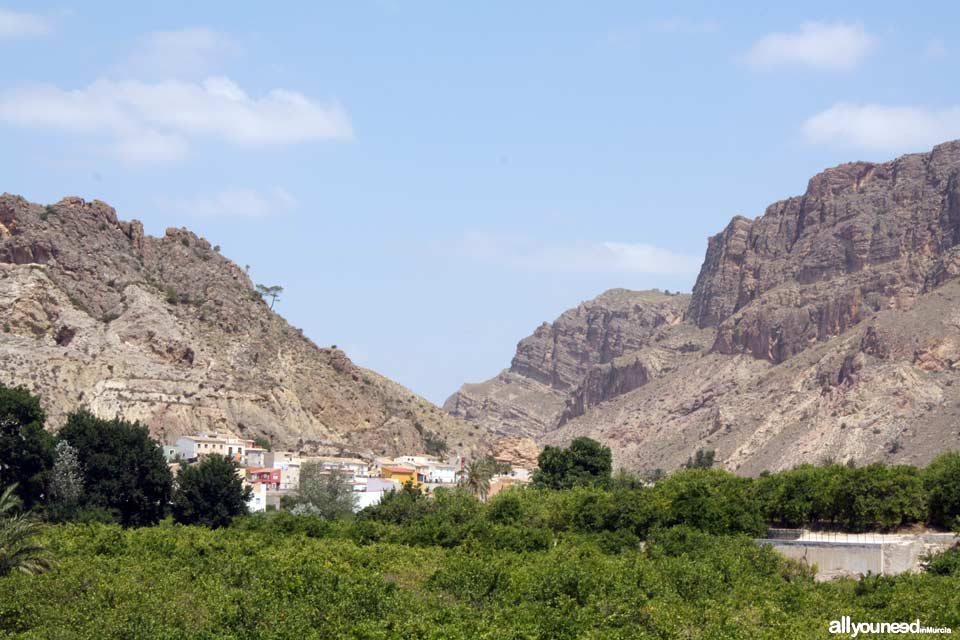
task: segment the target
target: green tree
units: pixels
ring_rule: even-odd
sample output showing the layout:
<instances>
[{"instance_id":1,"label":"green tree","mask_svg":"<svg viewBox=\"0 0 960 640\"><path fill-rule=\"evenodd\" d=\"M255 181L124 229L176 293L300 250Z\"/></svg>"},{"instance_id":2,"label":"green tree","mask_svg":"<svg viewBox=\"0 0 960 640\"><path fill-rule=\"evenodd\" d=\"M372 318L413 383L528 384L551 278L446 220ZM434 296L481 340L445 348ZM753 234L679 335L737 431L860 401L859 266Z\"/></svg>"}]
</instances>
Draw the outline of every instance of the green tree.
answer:
<instances>
[{"instance_id":1,"label":"green tree","mask_svg":"<svg viewBox=\"0 0 960 640\"><path fill-rule=\"evenodd\" d=\"M698 449L693 457L689 457L685 464L685 468L712 468L715 461L715 450L711 449Z\"/></svg>"},{"instance_id":2,"label":"green tree","mask_svg":"<svg viewBox=\"0 0 960 640\"><path fill-rule=\"evenodd\" d=\"M467 489L476 497L481 500L485 500L489 494L490 484L494 471L491 465L487 463L482 459L477 459L468 463L466 468L461 477L461 485Z\"/></svg>"},{"instance_id":3,"label":"green tree","mask_svg":"<svg viewBox=\"0 0 960 640\"><path fill-rule=\"evenodd\" d=\"M270 298L270 309L272 310L274 304L279 298L279 296L283 293L284 289L282 286L276 285L266 286L268 285L256 284L256 293L264 299Z\"/></svg>"},{"instance_id":4,"label":"green tree","mask_svg":"<svg viewBox=\"0 0 960 640\"><path fill-rule=\"evenodd\" d=\"M272 451L272 446L270 440L263 436L259 436L254 439L254 443L256 447L261 448L267 451Z\"/></svg>"},{"instance_id":5,"label":"green tree","mask_svg":"<svg viewBox=\"0 0 960 640\"><path fill-rule=\"evenodd\" d=\"M920 474L916 468L904 465L889 467L880 462L863 467L848 469L841 479L837 488L834 508L836 520L846 529L852 531L863 531L876 527L888 529L923 520L927 512L926 494Z\"/></svg>"},{"instance_id":6,"label":"green tree","mask_svg":"<svg viewBox=\"0 0 960 640\"><path fill-rule=\"evenodd\" d=\"M56 458L50 477L49 497L47 503L47 517L56 521L69 520L75 515L83 497L83 478L78 455L76 449L65 440L60 440L56 446Z\"/></svg>"},{"instance_id":7,"label":"green tree","mask_svg":"<svg viewBox=\"0 0 960 640\"><path fill-rule=\"evenodd\" d=\"M434 512L436 504L433 500L429 499L419 487L414 486L412 482L408 480L398 491L394 490L384 494L379 503L365 508L360 513L360 518L401 525L406 525L417 521Z\"/></svg>"},{"instance_id":8,"label":"green tree","mask_svg":"<svg viewBox=\"0 0 960 640\"><path fill-rule=\"evenodd\" d=\"M173 496L172 513L175 520L179 523L189 525L200 525L212 528L228 527L235 517L247 513L247 502L250 498L252 491L249 486L245 487L238 473L238 467L235 462L221 455L214 454L203 457L198 464L182 467L176 479L176 489Z\"/></svg>"},{"instance_id":9,"label":"green tree","mask_svg":"<svg viewBox=\"0 0 960 640\"><path fill-rule=\"evenodd\" d=\"M0 576L4 576L14 571L30 574L42 573L51 567L52 563L46 549L33 541L39 532L40 524L31 513L19 511L23 501L15 494L16 485L14 483L0 493Z\"/></svg>"},{"instance_id":10,"label":"green tree","mask_svg":"<svg viewBox=\"0 0 960 640\"><path fill-rule=\"evenodd\" d=\"M785 472L761 476L754 484L754 495L759 499L762 512L767 521L794 527L805 526L819 521L834 520L836 515L835 511L836 495L840 480L848 471L845 467L836 464L824 467L818 467L805 463Z\"/></svg>"},{"instance_id":11,"label":"green tree","mask_svg":"<svg viewBox=\"0 0 960 640\"><path fill-rule=\"evenodd\" d=\"M940 454L923 472L924 483L929 495L929 520L932 525L955 530L960 530L960 450Z\"/></svg>"},{"instance_id":12,"label":"green tree","mask_svg":"<svg viewBox=\"0 0 960 640\"><path fill-rule=\"evenodd\" d=\"M49 472L54 462L54 438L44 429L45 415L40 405L40 400L22 387L9 388L0 384L0 486L18 484L17 494L26 509L32 508L43 499Z\"/></svg>"},{"instance_id":13,"label":"green tree","mask_svg":"<svg viewBox=\"0 0 960 640\"><path fill-rule=\"evenodd\" d=\"M678 471L657 483L650 491L651 500L656 504L663 526L684 525L717 535L740 533L759 535L766 529L758 501L750 490L751 481L721 469L709 469L696 468Z\"/></svg>"},{"instance_id":14,"label":"green tree","mask_svg":"<svg viewBox=\"0 0 960 640\"><path fill-rule=\"evenodd\" d=\"M81 469L85 491L81 506L108 510L123 526L145 526L154 524L164 517L170 499L172 479L160 446L150 437L148 429L136 422L132 423L117 418L110 420L99 419L84 409L69 415L66 423L58 433L58 438L75 448Z\"/></svg>"},{"instance_id":15,"label":"green tree","mask_svg":"<svg viewBox=\"0 0 960 640\"><path fill-rule=\"evenodd\" d=\"M291 511L295 513L314 514L326 519L332 519L353 513L357 499L351 483L351 475L335 471L325 471L321 463L309 461L302 464L300 471L299 489L290 502L292 506Z\"/></svg>"},{"instance_id":16,"label":"green tree","mask_svg":"<svg viewBox=\"0 0 960 640\"><path fill-rule=\"evenodd\" d=\"M609 485L612 468L612 451L591 438L581 437L573 440L568 448L564 449L547 445L538 458L539 469L534 474L533 481L536 486L559 489L585 485Z\"/></svg>"}]
</instances>

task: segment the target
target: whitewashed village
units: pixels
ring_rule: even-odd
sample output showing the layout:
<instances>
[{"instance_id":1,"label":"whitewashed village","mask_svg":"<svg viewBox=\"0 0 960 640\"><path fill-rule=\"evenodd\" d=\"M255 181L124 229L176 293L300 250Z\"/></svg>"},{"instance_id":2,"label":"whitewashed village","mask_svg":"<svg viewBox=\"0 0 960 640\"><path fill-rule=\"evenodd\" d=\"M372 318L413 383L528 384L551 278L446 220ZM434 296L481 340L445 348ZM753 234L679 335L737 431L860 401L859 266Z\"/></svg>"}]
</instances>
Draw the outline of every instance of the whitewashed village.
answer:
<instances>
[{"instance_id":1,"label":"whitewashed village","mask_svg":"<svg viewBox=\"0 0 960 640\"><path fill-rule=\"evenodd\" d=\"M279 510L284 496L295 497L300 488L301 468L314 463L325 474L338 477L352 488L354 511L378 504L386 493L400 490L406 483L428 495L441 488L453 488L464 482L469 460L458 454L445 459L433 456L410 455L371 458L306 455L295 451L274 451L253 440L222 432L210 432L178 437L174 444L163 445L164 456L174 478L184 465L196 464L211 453L223 456L238 464L238 473L252 493L247 505L249 512ZM478 498L487 500L510 486L528 484L533 476L530 469L511 464L507 459L495 459L499 464L499 472L492 476Z\"/></svg>"}]
</instances>

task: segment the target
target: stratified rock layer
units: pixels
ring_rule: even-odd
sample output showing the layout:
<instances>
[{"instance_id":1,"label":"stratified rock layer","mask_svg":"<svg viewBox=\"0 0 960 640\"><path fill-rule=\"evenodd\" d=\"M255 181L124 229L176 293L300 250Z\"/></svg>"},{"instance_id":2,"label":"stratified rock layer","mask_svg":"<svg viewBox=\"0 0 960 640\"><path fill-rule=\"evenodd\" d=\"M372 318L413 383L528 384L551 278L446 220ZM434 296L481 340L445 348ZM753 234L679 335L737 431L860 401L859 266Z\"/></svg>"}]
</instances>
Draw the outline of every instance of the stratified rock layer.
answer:
<instances>
[{"instance_id":1,"label":"stratified rock layer","mask_svg":"<svg viewBox=\"0 0 960 640\"><path fill-rule=\"evenodd\" d=\"M812 178L804 195L773 204L756 220L736 216L722 232L709 240L706 257L681 322L673 318L649 332L652 323L628 315L617 328L621 335L645 336L606 358L582 332L557 330L563 318L589 306L602 317L606 294L566 314L521 343L510 372L527 377L559 394L527 434L539 431L538 442L562 444L579 435L593 436L611 445L617 464L635 469L676 468L700 447L716 449L718 462L745 473L784 468L801 462L890 460L925 463L941 450L960 447L960 384L956 384L960 338L960 142L950 142L924 154L911 154L883 164L857 162L830 169ZM490 383L467 385L446 405L481 407L503 386ZM527 401L522 393L511 401L501 395L489 411L463 416L497 430L497 419ZM500 430L506 435L514 426L500 419Z\"/></svg>"},{"instance_id":2,"label":"stratified rock layer","mask_svg":"<svg viewBox=\"0 0 960 640\"><path fill-rule=\"evenodd\" d=\"M228 430L251 437L266 436L278 447L315 451L399 454L423 450L425 437L441 435L452 450L475 450L480 433L382 376L354 365L341 350L319 348L264 305L244 270L222 256L205 240L184 229L168 229L162 238L147 237L138 221L123 222L106 203L69 198L47 208L4 193L0 203L0 383L23 384L40 395L54 428L63 422L66 413L84 405L104 417L120 416L145 422L157 436L166 439L195 431Z\"/></svg>"}]
</instances>

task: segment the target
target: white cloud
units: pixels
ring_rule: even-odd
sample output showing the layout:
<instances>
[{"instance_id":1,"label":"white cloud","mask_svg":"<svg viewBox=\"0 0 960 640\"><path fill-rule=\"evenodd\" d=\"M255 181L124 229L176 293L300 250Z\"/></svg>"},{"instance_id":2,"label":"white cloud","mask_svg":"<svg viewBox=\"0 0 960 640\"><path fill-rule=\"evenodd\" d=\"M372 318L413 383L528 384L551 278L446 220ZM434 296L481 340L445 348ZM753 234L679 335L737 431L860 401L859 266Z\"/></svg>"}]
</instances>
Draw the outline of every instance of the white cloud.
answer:
<instances>
[{"instance_id":1,"label":"white cloud","mask_svg":"<svg viewBox=\"0 0 960 640\"><path fill-rule=\"evenodd\" d=\"M183 200L172 203L173 208L190 215L199 216L225 216L255 218L281 213L297 207L297 201L290 193L280 188L275 188L266 193L247 188L239 189L228 189L211 196L200 196L187 200Z\"/></svg>"},{"instance_id":2,"label":"white cloud","mask_svg":"<svg viewBox=\"0 0 960 640\"><path fill-rule=\"evenodd\" d=\"M960 138L960 106L938 109L867 104L862 105L838 103L808 119L803 125L803 135L808 142L871 150L900 151L929 147L948 140Z\"/></svg>"},{"instance_id":3,"label":"white cloud","mask_svg":"<svg viewBox=\"0 0 960 640\"><path fill-rule=\"evenodd\" d=\"M199 78L209 74L217 69L221 61L239 53L241 48L234 40L225 34L208 28L192 27L178 30L154 32L142 38L137 49L119 69L123 74L141 77L165 79L177 77Z\"/></svg>"},{"instance_id":4,"label":"white cloud","mask_svg":"<svg viewBox=\"0 0 960 640\"><path fill-rule=\"evenodd\" d=\"M108 152L123 163L132 165L167 164L183 159L188 153L188 142L179 135L164 134L153 130L147 130L128 132L114 143L108 147Z\"/></svg>"},{"instance_id":5,"label":"white cloud","mask_svg":"<svg viewBox=\"0 0 960 640\"><path fill-rule=\"evenodd\" d=\"M42 14L21 12L0 8L0 40L49 35L53 30L53 24L50 17Z\"/></svg>"},{"instance_id":6,"label":"white cloud","mask_svg":"<svg viewBox=\"0 0 960 640\"><path fill-rule=\"evenodd\" d=\"M535 271L589 273L639 273L677 275L698 273L701 262L700 258L676 253L667 249L643 243L597 242L583 242L567 245L550 245L536 242L526 238L511 237L480 233L468 233L456 248L459 255L506 267Z\"/></svg>"},{"instance_id":7,"label":"white cloud","mask_svg":"<svg viewBox=\"0 0 960 640\"><path fill-rule=\"evenodd\" d=\"M260 97L252 97L227 77L211 77L199 83L171 80L155 83L100 79L82 89L66 90L48 85L23 87L0 93L0 122L20 126L85 134L102 134L110 137L109 149L122 160L167 162L181 158L187 153L188 141L195 138L211 138L246 147L276 146L323 140L351 138L352 130L347 115L338 105L321 105L299 93L277 88Z\"/></svg>"},{"instance_id":8,"label":"white cloud","mask_svg":"<svg viewBox=\"0 0 960 640\"><path fill-rule=\"evenodd\" d=\"M798 31L790 33L771 33L758 40L746 54L744 59L747 64L758 69L770 69L787 66L795 66L829 70L850 70L858 66L861 61L875 49L876 39L865 31L862 25L842 23L827 23L809 22L802 25Z\"/></svg>"}]
</instances>

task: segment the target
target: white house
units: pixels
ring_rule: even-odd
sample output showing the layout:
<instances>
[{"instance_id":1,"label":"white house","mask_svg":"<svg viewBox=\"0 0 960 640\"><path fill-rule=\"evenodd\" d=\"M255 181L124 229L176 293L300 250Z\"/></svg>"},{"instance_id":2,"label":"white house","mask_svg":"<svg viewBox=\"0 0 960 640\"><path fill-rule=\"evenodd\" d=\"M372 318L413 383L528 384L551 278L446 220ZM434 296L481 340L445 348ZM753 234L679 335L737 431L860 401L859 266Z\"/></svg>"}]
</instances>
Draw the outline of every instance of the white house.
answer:
<instances>
[{"instance_id":1,"label":"white house","mask_svg":"<svg viewBox=\"0 0 960 640\"><path fill-rule=\"evenodd\" d=\"M417 470L418 480L423 483L436 484L451 484L457 481L458 464L443 462L434 457L422 456L408 456L396 457L396 462L407 465L414 466Z\"/></svg>"},{"instance_id":2,"label":"white house","mask_svg":"<svg viewBox=\"0 0 960 640\"><path fill-rule=\"evenodd\" d=\"M267 489L266 484L257 482L258 483L248 484L253 490L251 497L247 502L247 507L250 512L261 512L266 510L267 500Z\"/></svg>"},{"instance_id":3,"label":"white house","mask_svg":"<svg viewBox=\"0 0 960 640\"><path fill-rule=\"evenodd\" d=\"M382 478L368 478L365 483L359 483L355 485L355 492L356 500L354 511L359 511L366 507L374 505L379 503L384 495L390 491L400 489L400 484L397 480Z\"/></svg>"},{"instance_id":4,"label":"white house","mask_svg":"<svg viewBox=\"0 0 960 640\"><path fill-rule=\"evenodd\" d=\"M264 467L278 469L281 471L281 480L280 491L295 491L299 489L301 460L299 454L294 452L284 452L265 452L264 457Z\"/></svg>"},{"instance_id":5,"label":"white house","mask_svg":"<svg viewBox=\"0 0 960 640\"><path fill-rule=\"evenodd\" d=\"M511 466L510 477L515 479L522 483L526 483L532 481L532 474L530 470L523 467Z\"/></svg>"},{"instance_id":6,"label":"white house","mask_svg":"<svg viewBox=\"0 0 960 640\"><path fill-rule=\"evenodd\" d=\"M244 461L244 465L248 467L262 467L269 466L265 464L266 453L268 453L265 449L257 447L250 447L245 449Z\"/></svg>"},{"instance_id":7,"label":"white house","mask_svg":"<svg viewBox=\"0 0 960 640\"><path fill-rule=\"evenodd\" d=\"M175 445L179 453L185 460L194 461L206 455L217 454L224 456L239 462L244 459L244 452L248 445L252 446L252 442L232 436L213 433L214 434L200 434L192 436L183 436L178 438Z\"/></svg>"},{"instance_id":8,"label":"white house","mask_svg":"<svg viewBox=\"0 0 960 640\"><path fill-rule=\"evenodd\" d=\"M364 478L370 476L370 467L367 461L357 458L349 458L322 456L315 456L307 458L302 458L302 462L315 462L319 464L324 471L334 471L347 474L355 478Z\"/></svg>"}]
</instances>

